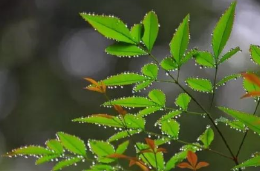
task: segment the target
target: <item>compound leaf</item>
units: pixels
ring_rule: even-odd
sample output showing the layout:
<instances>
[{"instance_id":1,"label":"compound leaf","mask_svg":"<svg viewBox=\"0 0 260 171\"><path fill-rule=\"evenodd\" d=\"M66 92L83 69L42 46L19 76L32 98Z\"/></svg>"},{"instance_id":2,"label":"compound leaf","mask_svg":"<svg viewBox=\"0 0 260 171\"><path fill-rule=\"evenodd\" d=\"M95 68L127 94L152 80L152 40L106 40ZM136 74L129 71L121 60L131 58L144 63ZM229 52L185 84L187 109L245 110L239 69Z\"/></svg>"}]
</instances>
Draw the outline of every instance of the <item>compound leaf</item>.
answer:
<instances>
[{"instance_id":1,"label":"compound leaf","mask_svg":"<svg viewBox=\"0 0 260 171\"><path fill-rule=\"evenodd\" d=\"M212 88L212 83L208 80L207 79L195 78L188 78L186 81L190 88L196 91L211 93L212 93L213 87Z\"/></svg>"},{"instance_id":2,"label":"compound leaf","mask_svg":"<svg viewBox=\"0 0 260 171\"><path fill-rule=\"evenodd\" d=\"M120 57L139 57L141 55L145 55L148 53L144 51L144 50L139 47L135 45L119 42L120 43L116 43L107 47L105 50L108 54L113 55Z\"/></svg>"},{"instance_id":3,"label":"compound leaf","mask_svg":"<svg viewBox=\"0 0 260 171\"><path fill-rule=\"evenodd\" d=\"M173 57L178 64L179 66L181 63L181 61L187 48L188 48L189 40L189 20L190 16L188 14L184 19L183 21L178 28L173 37L170 43L170 50Z\"/></svg>"},{"instance_id":4,"label":"compound leaf","mask_svg":"<svg viewBox=\"0 0 260 171\"><path fill-rule=\"evenodd\" d=\"M144 28L144 34L142 38L143 42L147 48L150 53L152 49L155 41L157 37L159 29L159 25L157 16L154 11L150 11L144 18L143 22Z\"/></svg>"},{"instance_id":5,"label":"compound leaf","mask_svg":"<svg viewBox=\"0 0 260 171\"><path fill-rule=\"evenodd\" d=\"M65 148L69 151L76 154L83 156L86 156L86 147L84 142L79 138L73 135L70 135L62 132L58 132L57 135L57 136L59 139L64 148Z\"/></svg>"},{"instance_id":6,"label":"compound leaf","mask_svg":"<svg viewBox=\"0 0 260 171\"><path fill-rule=\"evenodd\" d=\"M218 22L213 32L212 41L213 53L214 51L214 57L217 59L225 46L230 36L232 30L235 14L235 12L236 2L233 2L228 9L227 9Z\"/></svg>"}]
</instances>

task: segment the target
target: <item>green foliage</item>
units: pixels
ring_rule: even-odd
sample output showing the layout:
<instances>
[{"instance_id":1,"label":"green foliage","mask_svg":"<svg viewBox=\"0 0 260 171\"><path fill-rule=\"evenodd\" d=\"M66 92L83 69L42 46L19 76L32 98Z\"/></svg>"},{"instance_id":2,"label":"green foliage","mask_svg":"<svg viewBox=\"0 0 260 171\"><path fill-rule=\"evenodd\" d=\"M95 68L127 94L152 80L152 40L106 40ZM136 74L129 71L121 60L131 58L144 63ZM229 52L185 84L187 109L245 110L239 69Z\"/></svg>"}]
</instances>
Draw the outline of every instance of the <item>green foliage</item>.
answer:
<instances>
[{"instance_id":1,"label":"green foliage","mask_svg":"<svg viewBox=\"0 0 260 171\"><path fill-rule=\"evenodd\" d=\"M222 16L216 26L213 32L212 40L212 44L214 55L215 58L217 59L221 53L227 42L230 36L232 30L235 14L236 1L235 3L234 1L231 5Z\"/></svg>"},{"instance_id":2,"label":"green foliage","mask_svg":"<svg viewBox=\"0 0 260 171\"><path fill-rule=\"evenodd\" d=\"M114 55L120 57L139 57L141 55L145 55L148 53L144 51L144 50L139 47L138 46L124 43L119 42L121 43L116 43L107 47L105 51L109 54L112 55Z\"/></svg>"},{"instance_id":3,"label":"green foliage","mask_svg":"<svg viewBox=\"0 0 260 171\"><path fill-rule=\"evenodd\" d=\"M260 65L260 47L256 45L252 45L251 44L250 49L251 56L253 60L256 64Z\"/></svg>"},{"instance_id":4,"label":"green foliage","mask_svg":"<svg viewBox=\"0 0 260 171\"><path fill-rule=\"evenodd\" d=\"M195 48L188 50L190 36L189 27L189 14L183 19L173 36L170 43L170 54L160 61L151 53L158 35L159 27L158 17L154 11L149 12L139 24L134 24L129 30L124 22L115 16L97 15L83 13L79 14L100 33L104 36L116 41L105 49L107 53L119 57L137 57L142 55L153 60L143 66L140 73L126 72L98 81L91 78L84 78L91 84L84 88L104 95L106 101L101 107L110 107L114 110L112 114L100 113L74 119L73 122L96 124L105 127L113 127L114 131L107 140L88 140L88 149L81 138L62 132L58 132L55 139L46 140L46 147L33 145L15 149L5 155L10 157L19 156L27 157L31 156L36 158L36 165L57 160L52 169L54 171L82 162L87 162L85 171L116 171L129 170L121 160L127 160L130 167L134 165L143 171L169 171L177 167L195 170L208 166L208 162L197 162L197 156L195 152L204 150L232 160L236 166L232 169L237 169L255 166L260 166L258 155L242 163L237 160L247 135L248 129L260 135L260 116L255 116L259 104L258 102L254 113L250 114L223 107L219 107L224 113L230 115L234 120L229 119L222 116L218 119L213 118L217 115L212 115L214 98L218 87L225 85L229 81L243 76L243 85L247 93L244 97L257 97L260 93L260 80L258 76L247 72L229 75L219 80L217 76L219 65L229 59L240 51L239 47L234 48L222 55L225 46L230 36L234 21L236 2L233 2L217 23L212 36L212 47L213 53L199 50ZM194 92L189 92L183 84L180 77L181 67L193 57L197 64L203 67L214 69L215 80L191 77L185 78L187 84L192 90L211 94L206 96L211 97L211 106L205 106L193 96ZM213 130L209 126L197 139L201 143L185 142L179 134L181 126L186 128L185 122L176 118L187 113L197 115L198 119L191 122L195 123L204 124L200 119L201 114L208 117ZM115 88L133 84L133 94L150 87L153 83L162 83L175 84L182 91L175 100L176 109L172 106L175 101L166 100L166 97L175 97L169 92L165 93L162 89L152 89L148 92L144 91L142 96L137 94L126 97L114 97L111 101L109 88ZM233 146L225 139L224 132L218 127L218 123L224 123L230 127L245 133L237 153L233 153ZM221 138L229 154L211 149L211 144L214 139ZM250 52L254 62L260 65L260 47L256 45L250 45ZM166 143L182 144L180 151L176 152ZM167 79L160 78L160 71L166 72ZM159 126L158 132L150 131L152 126ZM196 106L198 111L192 111L191 102ZM169 152L168 158L164 159L164 152ZM146 137L135 139L136 134ZM193 130L193 125L189 125L189 129ZM150 120L151 113L156 113ZM136 152L132 151L133 147L137 148ZM215 136L216 131L220 136ZM177 73L171 73L177 69ZM182 161L187 159L189 163Z\"/></svg>"},{"instance_id":5,"label":"green foliage","mask_svg":"<svg viewBox=\"0 0 260 171\"><path fill-rule=\"evenodd\" d=\"M161 124L161 128L162 132L166 134L170 137L176 139L178 138L180 126L179 123L172 119L166 121L162 121Z\"/></svg>"},{"instance_id":6,"label":"green foliage","mask_svg":"<svg viewBox=\"0 0 260 171\"><path fill-rule=\"evenodd\" d=\"M188 47L189 41L189 20L190 16L188 14L184 19L183 21L178 28L173 37L170 43L170 50L172 55L174 59L180 68L182 58L184 57L185 52Z\"/></svg>"},{"instance_id":7,"label":"green foliage","mask_svg":"<svg viewBox=\"0 0 260 171\"><path fill-rule=\"evenodd\" d=\"M155 41L157 37L159 29L159 25L157 16L154 11L152 11L145 15L143 22L144 28L144 33L142 38L143 42L148 50L150 53L152 49Z\"/></svg>"},{"instance_id":8,"label":"green foliage","mask_svg":"<svg viewBox=\"0 0 260 171\"><path fill-rule=\"evenodd\" d=\"M247 126L248 128L257 133L260 134L260 118L258 117L247 113L234 110L222 107L219 107L219 109L231 116L238 120Z\"/></svg>"},{"instance_id":9,"label":"green foliage","mask_svg":"<svg viewBox=\"0 0 260 171\"><path fill-rule=\"evenodd\" d=\"M198 140L199 139L203 144L204 149L205 148L209 148L210 145L214 138L214 132L211 128L207 128L203 134L199 136Z\"/></svg>"},{"instance_id":10,"label":"green foliage","mask_svg":"<svg viewBox=\"0 0 260 171\"><path fill-rule=\"evenodd\" d=\"M182 110L187 111L189 103L190 103L191 99L191 97L186 93L181 93L177 98L175 102L175 104L181 108Z\"/></svg>"},{"instance_id":11,"label":"green foliage","mask_svg":"<svg viewBox=\"0 0 260 171\"><path fill-rule=\"evenodd\" d=\"M213 88L212 84L209 80L200 78L188 78L186 81L190 88L196 91L210 93L212 93Z\"/></svg>"}]
</instances>

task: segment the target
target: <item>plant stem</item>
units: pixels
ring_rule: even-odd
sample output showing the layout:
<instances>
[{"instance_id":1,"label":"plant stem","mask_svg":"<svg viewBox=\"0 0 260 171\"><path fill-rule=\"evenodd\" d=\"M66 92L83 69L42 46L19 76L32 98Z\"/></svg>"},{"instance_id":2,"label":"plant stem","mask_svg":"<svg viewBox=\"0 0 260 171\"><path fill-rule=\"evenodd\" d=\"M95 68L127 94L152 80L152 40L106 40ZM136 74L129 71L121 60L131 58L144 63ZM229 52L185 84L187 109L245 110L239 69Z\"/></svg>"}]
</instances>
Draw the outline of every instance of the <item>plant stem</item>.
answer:
<instances>
[{"instance_id":1,"label":"plant stem","mask_svg":"<svg viewBox=\"0 0 260 171\"><path fill-rule=\"evenodd\" d=\"M236 155L237 159L239 155L243 145L248 134L248 131L250 130L246 130L246 131L241 142L238 150ZM257 104L254 111L253 115L255 115L259 106L260 102L260 100L258 100Z\"/></svg>"},{"instance_id":2,"label":"plant stem","mask_svg":"<svg viewBox=\"0 0 260 171\"><path fill-rule=\"evenodd\" d=\"M224 136L220 130L215 123L214 120L210 114L196 99L181 85L170 73L170 72L162 68L162 69L166 71L166 72L173 80L179 87L180 88L191 97L192 100L204 111L214 127L217 131L225 145L232 157L234 162L235 162L236 165L239 165L238 161L236 157L232 151ZM156 57L152 55L152 54L147 51L147 52L152 59L153 59L160 67L159 62L156 58ZM239 169L240 171L242 170L240 169Z\"/></svg>"},{"instance_id":3,"label":"plant stem","mask_svg":"<svg viewBox=\"0 0 260 171\"><path fill-rule=\"evenodd\" d=\"M180 68L179 66L177 73L177 82L179 79L180 72Z\"/></svg>"},{"instance_id":4,"label":"plant stem","mask_svg":"<svg viewBox=\"0 0 260 171\"><path fill-rule=\"evenodd\" d=\"M215 75L214 76L213 89L213 93L210 105L210 109L211 109L213 104L215 95L216 88L216 84L218 69L218 64L216 64Z\"/></svg>"}]
</instances>

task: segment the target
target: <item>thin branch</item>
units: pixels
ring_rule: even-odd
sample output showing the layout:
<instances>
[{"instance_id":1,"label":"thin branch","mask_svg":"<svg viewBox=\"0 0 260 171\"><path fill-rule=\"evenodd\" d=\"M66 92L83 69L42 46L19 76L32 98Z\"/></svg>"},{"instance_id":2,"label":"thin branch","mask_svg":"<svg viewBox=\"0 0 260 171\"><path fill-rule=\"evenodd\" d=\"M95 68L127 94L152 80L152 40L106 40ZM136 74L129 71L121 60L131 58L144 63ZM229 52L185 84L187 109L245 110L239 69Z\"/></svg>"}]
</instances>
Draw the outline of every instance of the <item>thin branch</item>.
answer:
<instances>
[{"instance_id":1,"label":"thin branch","mask_svg":"<svg viewBox=\"0 0 260 171\"><path fill-rule=\"evenodd\" d=\"M211 109L213 104L215 95L216 88L216 84L218 69L218 64L216 64L215 75L214 76L213 89L213 93L210 105L210 109Z\"/></svg>"}]
</instances>

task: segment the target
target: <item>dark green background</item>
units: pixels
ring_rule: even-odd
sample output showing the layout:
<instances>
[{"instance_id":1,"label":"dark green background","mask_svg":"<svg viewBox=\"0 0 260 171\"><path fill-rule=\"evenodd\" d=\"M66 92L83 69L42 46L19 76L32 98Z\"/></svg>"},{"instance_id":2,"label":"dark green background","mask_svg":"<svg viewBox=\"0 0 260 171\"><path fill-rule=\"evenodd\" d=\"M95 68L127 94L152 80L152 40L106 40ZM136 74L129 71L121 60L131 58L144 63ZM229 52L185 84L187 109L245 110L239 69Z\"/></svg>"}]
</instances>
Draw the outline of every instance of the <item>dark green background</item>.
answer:
<instances>
[{"instance_id":1,"label":"dark green background","mask_svg":"<svg viewBox=\"0 0 260 171\"><path fill-rule=\"evenodd\" d=\"M145 56L135 59L121 59L104 54L104 48L113 42L101 36L90 27L77 13L82 12L94 12L98 14L112 14L118 16L130 26L141 21L145 13L153 9L158 15L161 27L154 49L154 53L160 60L169 54L169 44L175 29L188 12L191 16L191 41L190 48L197 47L204 50L210 50L211 32L218 19L231 2L230 0L117 0L0 0L0 153L2 154L14 148L25 145L36 144L43 145L48 138L55 138L55 132L62 131L76 135L87 141L88 138L103 139L113 134L113 129L104 129L92 125L72 123L71 119L95 113L113 112L99 107L104 101L103 96L97 93L87 91L82 88L88 84L82 77L91 77L98 80L113 74L125 71L139 71L144 64L150 61L149 57ZM219 70L218 80L228 74L241 72L247 70L256 70L260 68L251 62L248 50L250 43L260 44L260 4L258 0L238 0L237 13L233 32L226 50L239 45L243 51L221 66ZM256 104L250 99L240 100L241 95L243 95L242 80L238 79L237 81L232 81L217 91L215 105L221 105L253 113ZM196 141L197 137L205 130L208 120L197 116L189 116L185 114L180 120L181 126L180 139L191 142ZM40 166L34 166L34 159L16 158L18 159L0 158L0 171L46 171L51 169L52 163ZM198 152L199 158L210 163L210 167L203 169L213 171L226 171L233 166L233 162L214 154L207 152ZM199 76L212 79L213 70L207 69L200 70L192 60L182 68L181 79L184 86L184 79L190 76ZM250 157L253 152L260 150L260 138L250 132L240 159L242 161ZM169 84L154 84L153 86L164 90L167 96L167 106L174 106L174 100L181 91L177 86ZM243 135L237 131L228 129L223 125L219 125L235 152ZM121 90L109 90L109 96L114 97L131 95L131 87L127 86ZM220 138L217 135L211 148L229 154ZM193 92L189 90L197 98L208 108L210 95ZM152 130L154 121L164 113L157 113L147 118L147 127ZM167 158L179 149L180 144L173 143L166 147L168 151ZM218 118L222 113L216 109L213 113L214 118ZM190 107L194 111L200 111L193 102ZM159 74L162 78L166 77L163 72ZM73 167L66 170L80 170ZM259 170L254 167L247 170ZM145 90L141 95L147 95Z\"/></svg>"}]
</instances>

